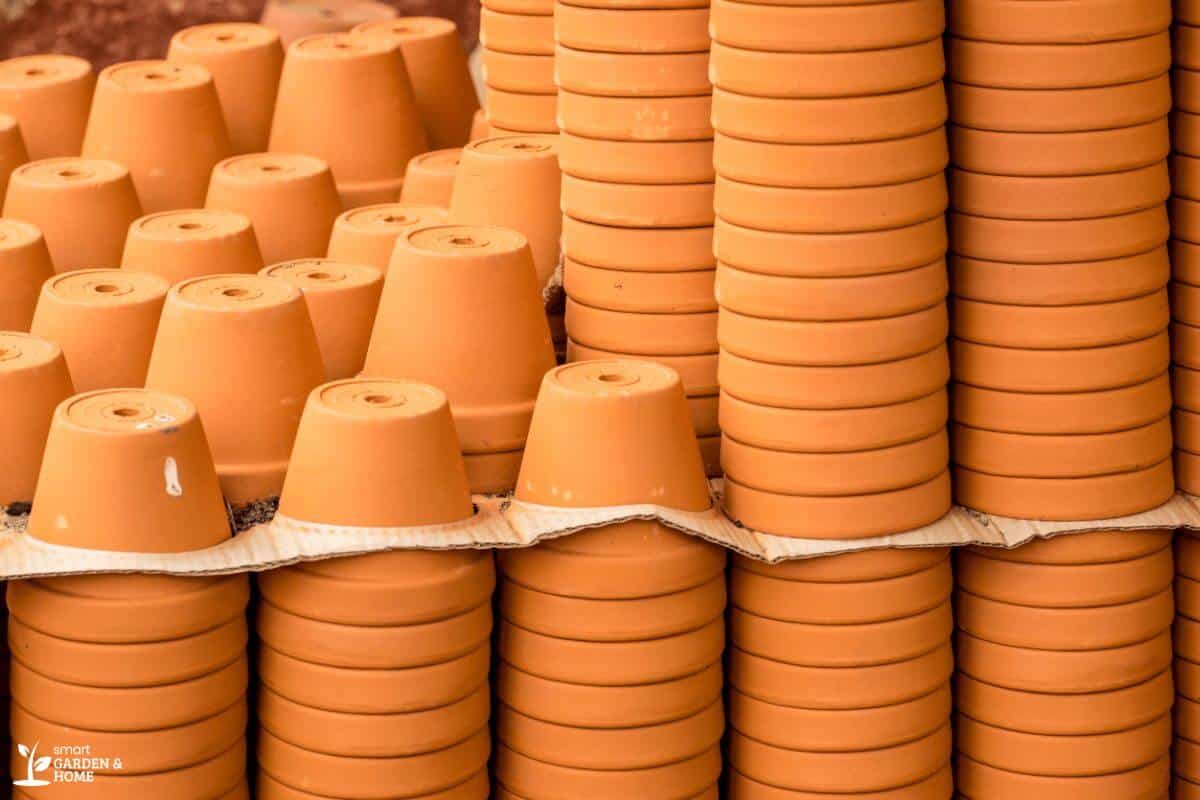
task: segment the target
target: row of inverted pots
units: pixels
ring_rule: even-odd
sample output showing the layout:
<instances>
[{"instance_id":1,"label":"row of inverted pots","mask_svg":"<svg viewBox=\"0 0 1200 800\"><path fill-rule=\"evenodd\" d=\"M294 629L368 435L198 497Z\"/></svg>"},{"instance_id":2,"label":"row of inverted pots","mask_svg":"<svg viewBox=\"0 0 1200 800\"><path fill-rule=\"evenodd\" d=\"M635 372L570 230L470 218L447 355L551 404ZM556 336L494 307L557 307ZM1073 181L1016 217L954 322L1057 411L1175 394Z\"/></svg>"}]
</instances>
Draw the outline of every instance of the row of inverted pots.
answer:
<instances>
[{"instance_id":1,"label":"row of inverted pots","mask_svg":"<svg viewBox=\"0 0 1200 800\"><path fill-rule=\"evenodd\" d=\"M430 148L465 144L478 106L454 23L436 18L416 18L368 25L350 35L322 35L299 41L285 61L275 32L253 24L219 24L184 30L175 37L167 60L117 64L93 78L87 62L67 56L31 56L0 63L0 110L17 118L30 157L77 156L112 158L129 167L146 211L200 206L213 164L233 153L267 150L312 153L328 160L335 169L343 202L350 207L397 199L409 159ZM354 120L353 130L370 130L370 136L353 136L350 128L331 136L328 126L336 120ZM406 63L417 79L410 84Z\"/></svg>"},{"instance_id":2,"label":"row of inverted pots","mask_svg":"<svg viewBox=\"0 0 1200 800\"><path fill-rule=\"evenodd\" d=\"M956 606L957 636L956 733L958 789L968 797L1013 796L1163 797L1170 779L1171 710L1175 697L1171 676L1173 607L1171 532L1095 533L1042 541L1011 551L983 549L960 552L956 568Z\"/></svg>"}]
</instances>

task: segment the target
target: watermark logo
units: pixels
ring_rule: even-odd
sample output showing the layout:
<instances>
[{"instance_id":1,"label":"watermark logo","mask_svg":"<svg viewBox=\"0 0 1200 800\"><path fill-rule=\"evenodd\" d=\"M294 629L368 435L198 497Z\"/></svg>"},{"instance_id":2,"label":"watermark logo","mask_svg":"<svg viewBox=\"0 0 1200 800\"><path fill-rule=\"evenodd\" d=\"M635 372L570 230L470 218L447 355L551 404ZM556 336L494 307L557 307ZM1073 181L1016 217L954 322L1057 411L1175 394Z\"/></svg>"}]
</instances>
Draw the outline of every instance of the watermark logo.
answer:
<instances>
[{"instance_id":1,"label":"watermark logo","mask_svg":"<svg viewBox=\"0 0 1200 800\"><path fill-rule=\"evenodd\" d=\"M37 752L40 741L30 748L24 744L18 743L17 748L20 755L26 759L27 768L25 779L17 779L13 781L14 785L24 787L38 787L50 785L50 781L38 779L35 774L47 771L50 767L52 760L50 756L38 756Z\"/></svg>"}]
</instances>

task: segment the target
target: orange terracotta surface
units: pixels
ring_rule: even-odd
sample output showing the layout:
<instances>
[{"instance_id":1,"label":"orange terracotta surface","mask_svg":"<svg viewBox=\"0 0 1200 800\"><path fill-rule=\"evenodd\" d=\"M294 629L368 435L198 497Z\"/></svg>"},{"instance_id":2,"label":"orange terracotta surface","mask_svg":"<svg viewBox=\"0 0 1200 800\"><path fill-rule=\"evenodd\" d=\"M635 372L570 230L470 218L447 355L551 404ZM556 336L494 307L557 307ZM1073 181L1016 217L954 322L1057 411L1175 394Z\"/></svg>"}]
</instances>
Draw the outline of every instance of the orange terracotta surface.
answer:
<instances>
[{"instance_id":1,"label":"orange terracotta surface","mask_svg":"<svg viewBox=\"0 0 1200 800\"><path fill-rule=\"evenodd\" d=\"M1126 387L1092 392L1052 394L1000 391L959 384L955 388L953 399L953 416L957 422L973 427L1027 434L1093 434L1114 432L1145 426L1171 412L1170 377L1166 372L1151 380Z\"/></svg>"},{"instance_id":2,"label":"orange terracotta surface","mask_svg":"<svg viewBox=\"0 0 1200 800\"><path fill-rule=\"evenodd\" d=\"M620 228L595 224L565 216L563 220L562 243L564 255L576 261L593 267L651 272L675 272L711 269L715 267L713 253L714 229L710 227L675 229L654 229Z\"/></svg>"},{"instance_id":3,"label":"orange terracotta surface","mask_svg":"<svg viewBox=\"0 0 1200 800\"><path fill-rule=\"evenodd\" d=\"M8 465L0 480L0 504L27 503L32 501L49 430L57 406L74 392L61 347L52 342L24 334L7 332L0 334L0 383L4 388L3 395L2 435L9 444Z\"/></svg>"},{"instance_id":4,"label":"orange terracotta surface","mask_svg":"<svg viewBox=\"0 0 1200 800\"><path fill-rule=\"evenodd\" d=\"M1182 154L1174 154L1170 161L1171 171L1172 193L1191 199L1195 199L1200 196L1200 159Z\"/></svg>"},{"instance_id":5,"label":"orange terracotta surface","mask_svg":"<svg viewBox=\"0 0 1200 800\"><path fill-rule=\"evenodd\" d=\"M559 204L562 175L558 164L556 140L548 136L532 136L498 137L471 143L463 149L449 205L449 219L458 224L509 227L527 238L532 253L539 288L545 288L559 261L562 220Z\"/></svg>"},{"instance_id":6,"label":"orange terracotta surface","mask_svg":"<svg viewBox=\"0 0 1200 800\"><path fill-rule=\"evenodd\" d=\"M1062 89L1107 86L1154 78L1168 71L1171 65L1170 34L1165 26L1148 35L1110 41L1064 45L1060 43L1044 44L983 41L952 37L947 40L949 69L956 80L973 85L1007 88Z\"/></svg>"},{"instance_id":7,"label":"orange terracotta surface","mask_svg":"<svg viewBox=\"0 0 1200 800\"><path fill-rule=\"evenodd\" d=\"M1086 175L1144 167L1166 158L1170 152L1169 120L1165 116L1141 124L1109 130L1045 133L987 131L952 125L947 132L956 165L976 172L1007 175Z\"/></svg>"},{"instance_id":8,"label":"orange terracotta surface","mask_svg":"<svg viewBox=\"0 0 1200 800\"><path fill-rule=\"evenodd\" d=\"M1198 115L1187 111L1175 110L1170 117L1170 125L1175 151L1195 156L1200 150L1197 145L1198 139Z\"/></svg>"},{"instance_id":9,"label":"orange terracotta surface","mask_svg":"<svg viewBox=\"0 0 1200 800\"><path fill-rule=\"evenodd\" d=\"M146 381L147 387L183 393L194 401L205 420L225 495L231 503L239 504L279 494L304 399L325 378L319 348L301 291L281 280L247 275L220 275L189 280L173 287L166 302ZM231 384L243 388L235 396L228 392Z\"/></svg>"},{"instance_id":10,"label":"orange terracotta surface","mask_svg":"<svg viewBox=\"0 0 1200 800\"><path fill-rule=\"evenodd\" d=\"M405 175L405 182L399 199L404 203L449 208L455 178L461 157L461 147L434 151L416 156L409 162Z\"/></svg>"},{"instance_id":11,"label":"orange terracotta surface","mask_svg":"<svg viewBox=\"0 0 1200 800\"><path fill-rule=\"evenodd\" d=\"M947 84L951 122L968 127L1013 132L1031 132L1038 133L1094 131L1142 124L1164 117L1171 108L1170 84L1167 74L1155 78L1113 86L1066 89L1005 89L977 86L951 81Z\"/></svg>"},{"instance_id":12,"label":"orange terracotta surface","mask_svg":"<svg viewBox=\"0 0 1200 800\"><path fill-rule=\"evenodd\" d=\"M954 169L949 174L950 190L954 193L956 210L966 214L1010 219L1065 220L1085 219L1126 214L1153 207L1165 202L1171 192L1166 163L1160 163L1124 172L1078 177L1013 177L989 175Z\"/></svg>"},{"instance_id":13,"label":"orange terracotta surface","mask_svg":"<svg viewBox=\"0 0 1200 800\"><path fill-rule=\"evenodd\" d=\"M487 112L492 136L517 135L522 133L543 134L555 134L558 129L556 113L558 105L557 97L553 92L541 93L530 93L505 91L495 87L488 87L487 91L488 103Z\"/></svg>"},{"instance_id":14,"label":"orange terracotta surface","mask_svg":"<svg viewBox=\"0 0 1200 800\"><path fill-rule=\"evenodd\" d=\"M58 342L63 348L76 390L82 392L108 388L141 386L144 382L160 316L169 283L158 275L114 269L90 269L60 274L44 283L31 326L33 334Z\"/></svg>"},{"instance_id":15,"label":"orange terracotta surface","mask_svg":"<svg viewBox=\"0 0 1200 800\"><path fill-rule=\"evenodd\" d=\"M594 268L569 259L564 262L563 285L568 295L584 305L617 311L668 314L710 312L716 310L716 300L714 296L714 270L658 273Z\"/></svg>"},{"instance_id":16,"label":"orange terracotta surface","mask_svg":"<svg viewBox=\"0 0 1200 800\"><path fill-rule=\"evenodd\" d=\"M40 230L32 224L20 221L0 218L0 291L6 299L0 307L0 330L19 332L28 332L43 283L54 275L54 269L46 242Z\"/></svg>"},{"instance_id":17,"label":"orange terracotta surface","mask_svg":"<svg viewBox=\"0 0 1200 800\"><path fill-rule=\"evenodd\" d=\"M40 54L13 58L0 62L0 112L17 118L29 158L36 160L54 157L76 156L80 154L96 79L88 62L75 56L56 54Z\"/></svg>"},{"instance_id":18,"label":"orange terracotta surface","mask_svg":"<svg viewBox=\"0 0 1200 800\"><path fill-rule=\"evenodd\" d=\"M341 212L341 205L328 163L312 156L273 152L232 157L215 166L204 205L209 208L238 212L250 218L265 264L272 264L293 259L321 257L326 249L334 221Z\"/></svg>"},{"instance_id":19,"label":"orange terracotta surface","mask_svg":"<svg viewBox=\"0 0 1200 800\"><path fill-rule=\"evenodd\" d=\"M1170 784L1170 758L1166 755L1157 760L1133 770L1106 775L1069 778L1060 778L1030 775L1007 771L978 762L960 754L955 761L955 772L958 789L969 796L979 795L1036 800L1111 800L1132 797L1164 797Z\"/></svg>"},{"instance_id":20,"label":"orange terracotta surface","mask_svg":"<svg viewBox=\"0 0 1200 800\"><path fill-rule=\"evenodd\" d=\"M119 266L125 237L131 223L141 216L141 207L129 171L119 163L98 159L60 158L32 162L13 171L4 203L4 216L35 224L45 237L56 271L65 272L82 269L108 268Z\"/></svg>"},{"instance_id":21,"label":"orange terracotta surface","mask_svg":"<svg viewBox=\"0 0 1200 800\"><path fill-rule=\"evenodd\" d=\"M665 7L672 3L656 3L654 8L603 8L563 3L553 5L556 41L561 45L581 50L618 53L693 53L708 49L711 42L708 31L709 11L707 7Z\"/></svg>"},{"instance_id":22,"label":"orange terracotta surface","mask_svg":"<svg viewBox=\"0 0 1200 800\"><path fill-rule=\"evenodd\" d=\"M413 205L401 203L389 203L359 208L345 212L335 220L328 247L327 257L344 262L371 265L386 273L397 238L406 231L446 221L446 209L427 205Z\"/></svg>"},{"instance_id":23,"label":"orange terracotta surface","mask_svg":"<svg viewBox=\"0 0 1200 800\"><path fill-rule=\"evenodd\" d=\"M296 39L315 34L347 31L355 26L373 21L393 19L399 15L396 8L385 3L367 0L269 0L264 6L261 19L262 24L277 30L286 46Z\"/></svg>"},{"instance_id":24,"label":"orange terracotta surface","mask_svg":"<svg viewBox=\"0 0 1200 800\"><path fill-rule=\"evenodd\" d=\"M326 376L333 381L358 375L362 368L383 284L383 274L374 267L316 258L278 263L263 269L260 274L286 281L300 289L304 295L325 367Z\"/></svg>"},{"instance_id":25,"label":"orange terracotta surface","mask_svg":"<svg viewBox=\"0 0 1200 800\"><path fill-rule=\"evenodd\" d=\"M245 22L222 22L196 26L178 31L172 38L167 50L167 60L177 63L192 63L202 65L212 73L234 153L260 152L266 149L284 55L279 33L266 26Z\"/></svg>"},{"instance_id":26,"label":"orange terracotta surface","mask_svg":"<svg viewBox=\"0 0 1200 800\"><path fill-rule=\"evenodd\" d=\"M400 48L393 42L372 36L323 33L293 42L285 59L269 146L273 152L310 154L327 162L335 174L344 206L348 209L373 203L392 202L398 198L406 166L413 156L430 149Z\"/></svg>"},{"instance_id":27,"label":"orange terracotta surface","mask_svg":"<svg viewBox=\"0 0 1200 800\"><path fill-rule=\"evenodd\" d=\"M1173 262L1177 272L1187 269L1187 258L1178 254L1188 245L1176 242L1171 245L1175 255L1168 257L1168 247L1157 247L1141 253L1107 260L1070 262L1054 264L1027 264L952 256L949 261L951 280L957 297L992 303L1039 306L1063 306L1109 302L1148 295L1168 284Z\"/></svg>"},{"instance_id":28,"label":"orange terracotta surface","mask_svg":"<svg viewBox=\"0 0 1200 800\"><path fill-rule=\"evenodd\" d=\"M1117 388L1147 381L1161 374L1167 367L1170 356L1166 330L1152 337L1122 344L1067 350L1035 350L983 345L957 340L952 349L956 379L972 385L1008 391L1040 393L1084 392Z\"/></svg>"},{"instance_id":29,"label":"orange terracotta surface","mask_svg":"<svg viewBox=\"0 0 1200 800\"><path fill-rule=\"evenodd\" d=\"M486 138L490 135L486 114L482 109L476 111L473 117L472 124L468 141L475 141L479 139Z\"/></svg>"},{"instance_id":30,"label":"orange terracotta surface","mask_svg":"<svg viewBox=\"0 0 1200 800\"><path fill-rule=\"evenodd\" d=\"M961 255L990 260L1025 263L1055 263L1112 259L1142 253L1164 244L1167 238L1168 224L1165 211L1158 206L1128 214L1096 219L1044 221L990 219L951 211L948 219L951 233L951 249ZM1176 205L1176 213L1187 210ZM1175 204L1189 202L1176 200Z\"/></svg>"},{"instance_id":31,"label":"orange terracotta surface","mask_svg":"<svg viewBox=\"0 0 1200 800\"><path fill-rule=\"evenodd\" d=\"M1173 55L1179 65L1193 69L1200 65L1196 57L1200 52L1197 48L1200 43L1200 32L1196 31L1196 27L1185 18L1191 15L1189 10L1180 9L1177 15L1179 24L1172 27L1171 32L1172 49Z\"/></svg>"},{"instance_id":32,"label":"orange terracotta surface","mask_svg":"<svg viewBox=\"0 0 1200 800\"><path fill-rule=\"evenodd\" d=\"M422 796L431 800L484 800L489 797L490 782L487 770L483 769L457 786ZM279 782L268 774L260 771L255 782L255 797L267 800L322 800L319 796L296 789Z\"/></svg>"},{"instance_id":33,"label":"orange terracotta surface","mask_svg":"<svg viewBox=\"0 0 1200 800\"><path fill-rule=\"evenodd\" d=\"M1081 4L1069 0L1058 0L1044 5L1032 4L1011 0L995 4L974 0L955 0L950 4L951 32L969 38L989 38L993 41L1024 43L1055 43L1074 44L1108 41L1133 37L1162 31L1170 25L1170 4L1159 0L1104 0L1100 4L1086 6L1090 14L1081 14Z\"/></svg>"},{"instance_id":34,"label":"orange terracotta surface","mask_svg":"<svg viewBox=\"0 0 1200 800\"><path fill-rule=\"evenodd\" d=\"M510 92L536 94L550 94L554 86L554 71L555 59L553 54L510 53L491 49L481 48L481 70L486 86Z\"/></svg>"},{"instance_id":35,"label":"orange terracotta surface","mask_svg":"<svg viewBox=\"0 0 1200 800\"><path fill-rule=\"evenodd\" d=\"M836 794L792 790L762 783L747 777L734 769L730 769L727 780L729 797L744 800L837 800ZM924 779L910 786L858 795L873 800L942 800L953 795L954 780L949 764Z\"/></svg>"},{"instance_id":36,"label":"orange terracotta surface","mask_svg":"<svg viewBox=\"0 0 1200 800\"><path fill-rule=\"evenodd\" d=\"M1176 408L1172 415L1173 426L1175 434L1175 441L1176 447L1193 453L1200 449L1200 438L1198 438L1200 415L1181 408Z\"/></svg>"},{"instance_id":37,"label":"orange terracotta surface","mask_svg":"<svg viewBox=\"0 0 1200 800\"><path fill-rule=\"evenodd\" d=\"M645 314L592 307L568 298L566 311L568 332L573 340L590 347L650 357L658 355L683 356L716 352L718 316L716 312L677 314L660 313Z\"/></svg>"},{"instance_id":38,"label":"orange terracotta surface","mask_svg":"<svg viewBox=\"0 0 1200 800\"><path fill-rule=\"evenodd\" d=\"M641 184L689 184L710 182L714 179L713 162L713 143L708 140L684 142L632 142L590 138L564 133L558 139L559 162L566 174L593 181Z\"/></svg>"},{"instance_id":39,"label":"orange terracotta surface","mask_svg":"<svg viewBox=\"0 0 1200 800\"><path fill-rule=\"evenodd\" d=\"M715 395L719 390L717 375L718 359L716 353L678 356L664 356L660 355L646 356L616 352L589 347L567 339L567 362L598 360L638 360L653 361L669 368L678 373L683 383L685 391L689 398Z\"/></svg>"},{"instance_id":40,"label":"orange terracotta surface","mask_svg":"<svg viewBox=\"0 0 1200 800\"><path fill-rule=\"evenodd\" d=\"M561 129L579 136L626 141L684 141L711 138L713 126L713 105L708 95L677 97L605 97L575 93L564 90L558 94L558 119Z\"/></svg>"},{"instance_id":41,"label":"orange terracotta surface","mask_svg":"<svg viewBox=\"0 0 1200 800\"><path fill-rule=\"evenodd\" d=\"M1063 349L1096 347L1140 340L1154 335L1166 328L1171 317L1166 288L1148 294L1115 302L1083 305L1029 306L989 303L956 298L951 303L955 337L963 340L984 344L1033 349Z\"/></svg>"},{"instance_id":42,"label":"orange terracotta surface","mask_svg":"<svg viewBox=\"0 0 1200 800\"><path fill-rule=\"evenodd\" d=\"M251 221L247 216L236 212L213 209L189 209L149 215L136 220L129 228L120 263L122 269L157 274L171 283L217 273L254 273L263 268L263 259Z\"/></svg>"},{"instance_id":43,"label":"orange terracotta surface","mask_svg":"<svg viewBox=\"0 0 1200 800\"><path fill-rule=\"evenodd\" d=\"M1175 401L1178 406L1193 411L1197 410L1197 399L1200 399L1200 392L1197 392L1197 381L1200 380L1200 375L1194 370L1179 366L1172 366L1171 381L1177 388L1175 392Z\"/></svg>"},{"instance_id":44,"label":"orange terracotta surface","mask_svg":"<svg viewBox=\"0 0 1200 800\"><path fill-rule=\"evenodd\" d=\"M674 97L707 94L711 89L708 72L709 60L707 51L687 53L610 53L580 49L559 45L555 49L555 76L558 87L574 92L593 95Z\"/></svg>"},{"instance_id":45,"label":"orange terracotta surface","mask_svg":"<svg viewBox=\"0 0 1200 800\"><path fill-rule=\"evenodd\" d=\"M6 192L10 174L16 167L30 160L16 118L8 114L0 113L0 197Z\"/></svg>"},{"instance_id":46,"label":"orange terracotta surface","mask_svg":"<svg viewBox=\"0 0 1200 800\"><path fill-rule=\"evenodd\" d=\"M554 50L554 18L552 13L510 13L494 9L489 5L482 10L480 21L480 43L485 48L504 52L530 54L552 54Z\"/></svg>"},{"instance_id":47,"label":"orange terracotta surface","mask_svg":"<svg viewBox=\"0 0 1200 800\"><path fill-rule=\"evenodd\" d=\"M622 10L637 10L651 8L696 8L701 7L699 0L577 0L578 5L594 8Z\"/></svg>"},{"instance_id":48,"label":"orange terracotta surface","mask_svg":"<svg viewBox=\"0 0 1200 800\"><path fill-rule=\"evenodd\" d=\"M1200 202L1181 197L1172 197L1169 205L1172 233L1175 238L1194 243L1200 236L1197 213L1200 209Z\"/></svg>"},{"instance_id":49,"label":"orange terracotta surface","mask_svg":"<svg viewBox=\"0 0 1200 800\"><path fill-rule=\"evenodd\" d=\"M1182 112L1193 113L1197 111L1196 95L1197 82L1200 78L1197 70L1176 66L1172 73L1172 81L1177 98L1175 108Z\"/></svg>"},{"instance_id":50,"label":"orange terracotta surface","mask_svg":"<svg viewBox=\"0 0 1200 800\"><path fill-rule=\"evenodd\" d=\"M1170 547L1169 542L1155 551L1108 562L1092 563L1069 563L1082 560L1082 555L1063 557L1068 563L1021 563L994 557L1008 552L993 550L966 553L960 557L956 577L961 589L977 596L1011 604L1027 604L1043 608L1095 608L1134 602L1154 597L1170 587L1172 571ZM1096 557L1107 558L1130 554L1122 552ZM1147 537L1149 544L1158 541L1155 537Z\"/></svg>"},{"instance_id":51,"label":"orange terracotta surface","mask_svg":"<svg viewBox=\"0 0 1200 800\"><path fill-rule=\"evenodd\" d=\"M354 33L382 37L399 45L412 86L415 100L430 146L435 149L460 147L468 141L474 113L479 110L479 103L469 70L467 59L457 26L452 20L432 16L405 16L402 20L365 23L356 27Z\"/></svg>"},{"instance_id":52,"label":"orange terracotta surface","mask_svg":"<svg viewBox=\"0 0 1200 800\"><path fill-rule=\"evenodd\" d=\"M210 172L217 163L231 154L232 149L211 72L200 65L151 60L116 64L100 73L82 147L83 157L113 160L128 167L145 213L202 206Z\"/></svg>"},{"instance_id":53,"label":"orange terracotta surface","mask_svg":"<svg viewBox=\"0 0 1200 800\"><path fill-rule=\"evenodd\" d=\"M710 25L714 40L722 44L762 51L805 52L837 52L879 50L928 41L940 36L945 26L945 14L942 4L923 0L902 0L897 4L827 4L749 3L732 0L713 0Z\"/></svg>"},{"instance_id":54,"label":"orange terracotta surface","mask_svg":"<svg viewBox=\"0 0 1200 800\"><path fill-rule=\"evenodd\" d=\"M715 795L700 792L718 781L721 769L720 749L715 747L701 754L675 764L639 770L586 770L549 764L521 754L503 745L497 745L493 768L497 780L517 797L534 798L543 796L544 787L560 794L581 800L601 800L614 797L669 797L709 799Z\"/></svg>"},{"instance_id":55,"label":"orange terracotta surface","mask_svg":"<svg viewBox=\"0 0 1200 800\"><path fill-rule=\"evenodd\" d=\"M840 583L885 580L921 572L943 562L949 554L945 548L933 547L929 548L893 548L855 551L814 559L792 560L769 564L743 556L735 556L735 569L782 580L823 583Z\"/></svg>"},{"instance_id":56,"label":"orange terracotta surface","mask_svg":"<svg viewBox=\"0 0 1200 800\"><path fill-rule=\"evenodd\" d=\"M1054 520L1099 519L1122 516L1152 509L1168 501L1174 493L1174 479L1171 460L1167 459L1147 468L1101 476L1073 478L1031 478L994 476L960 467L955 469L956 499L962 505L989 513L1012 517Z\"/></svg>"}]
</instances>

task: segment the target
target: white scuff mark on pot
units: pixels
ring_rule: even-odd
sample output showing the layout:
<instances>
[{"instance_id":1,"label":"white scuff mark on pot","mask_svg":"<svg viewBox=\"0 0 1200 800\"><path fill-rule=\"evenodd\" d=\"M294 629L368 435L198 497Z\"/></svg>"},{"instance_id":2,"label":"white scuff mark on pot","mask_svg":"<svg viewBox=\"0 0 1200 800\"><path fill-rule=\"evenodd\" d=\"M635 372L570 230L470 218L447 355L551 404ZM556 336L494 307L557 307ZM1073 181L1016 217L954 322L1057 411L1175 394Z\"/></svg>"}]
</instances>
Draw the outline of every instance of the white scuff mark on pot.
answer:
<instances>
[{"instance_id":1,"label":"white scuff mark on pot","mask_svg":"<svg viewBox=\"0 0 1200 800\"><path fill-rule=\"evenodd\" d=\"M166 484L166 490L167 494L173 497L179 497L183 495L183 489L179 479L177 460L168 456L165 461L164 473Z\"/></svg>"}]
</instances>

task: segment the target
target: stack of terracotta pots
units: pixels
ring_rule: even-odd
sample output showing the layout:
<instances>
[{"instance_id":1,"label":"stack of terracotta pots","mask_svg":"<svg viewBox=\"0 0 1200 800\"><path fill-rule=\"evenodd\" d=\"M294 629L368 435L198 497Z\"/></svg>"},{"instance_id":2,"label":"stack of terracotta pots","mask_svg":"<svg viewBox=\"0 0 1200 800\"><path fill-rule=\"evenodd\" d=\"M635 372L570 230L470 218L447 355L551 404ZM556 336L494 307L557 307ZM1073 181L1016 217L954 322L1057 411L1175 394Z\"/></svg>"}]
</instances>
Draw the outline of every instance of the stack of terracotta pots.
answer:
<instances>
[{"instance_id":1,"label":"stack of terracotta pots","mask_svg":"<svg viewBox=\"0 0 1200 800\"><path fill-rule=\"evenodd\" d=\"M486 88L486 116L493 136L503 133L557 133L557 90L555 84L555 37L554 0L484 0L480 21L480 37L483 75Z\"/></svg>"},{"instance_id":2,"label":"stack of terracotta pots","mask_svg":"<svg viewBox=\"0 0 1200 800\"><path fill-rule=\"evenodd\" d=\"M245 777L248 669L246 660L248 580L246 576L92 575L17 581L8 585L12 705L10 735L21 746L10 758L19 798L36 798L43 781L55 784L49 796L81 796L89 791L112 797L175 797L184 800L243 800L248 797ZM210 548L228 539L230 531L218 480L195 407L182 397L141 390L120 389L78 395L63 402L55 412L29 523L29 535L50 545L133 552L170 553Z\"/></svg>"},{"instance_id":3,"label":"stack of terracotta pots","mask_svg":"<svg viewBox=\"0 0 1200 800\"><path fill-rule=\"evenodd\" d=\"M713 196L711 94L708 72L707 2L683 2L668 10L651 3L601 2L556 5L557 60L561 145L564 271L568 360L627 357L652 359L678 370L688 395L709 474L719 473L720 432L717 420L717 322L712 251Z\"/></svg>"},{"instance_id":4,"label":"stack of terracotta pots","mask_svg":"<svg viewBox=\"0 0 1200 800\"><path fill-rule=\"evenodd\" d=\"M1171 106L1169 0L1112 3L1092 0L1071 4L992 3L962 0L954 5L948 44L953 168L951 172L955 398L954 455L958 500L968 507L1011 517L1067 520L1115 517L1154 508L1172 496L1171 429L1167 411L1168 325L1167 114ZM1177 199L1177 228L1186 232L1186 199ZM1189 348L1177 334L1177 354Z\"/></svg>"},{"instance_id":5,"label":"stack of terracotta pots","mask_svg":"<svg viewBox=\"0 0 1200 800\"><path fill-rule=\"evenodd\" d=\"M490 750L488 678L494 573L491 551L400 551L309 563L264 573L259 580L262 598L256 627L260 638L258 714L259 724L257 797L266 800L408 797L486 800L490 790L486 767ZM474 508L446 395L421 383L362 379L330 383L315 389L308 401L280 503L280 514L306 523L370 528L445 524L470 518Z\"/></svg>"},{"instance_id":6,"label":"stack of terracotta pots","mask_svg":"<svg viewBox=\"0 0 1200 800\"><path fill-rule=\"evenodd\" d=\"M1172 54L1174 59L1174 111L1171 134L1175 153L1172 158L1171 242L1170 246L1173 277L1171 308L1174 320L1172 328L1173 368L1175 459L1176 485L1189 494L1200 494L1200 367L1200 210L1200 14L1192 3L1180 3L1176 9Z\"/></svg>"},{"instance_id":7,"label":"stack of terracotta pots","mask_svg":"<svg viewBox=\"0 0 1200 800\"><path fill-rule=\"evenodd\" d=\"M1038 541L1013 550L973 548L959 553L956 574L957 663L956 706L957 779L959 792L968 798L1015 797L1161 798L1167 795L1171 770L1172 647L1173 579L1171 531L1082 533Z\"/></svg>"},{"instance_id":8,"label":"stack of terracotta pots","mask_svg":"<svg viewBox=\"0 0 1200 800\"><path fill-rule=\"evenodd\" d=\"M1176 696L1174 714L1173 779L1172 796L1178 800L1193 800L1200 796L1200 541L1194 533L1180 531L1175 537L1175 598L1177 613L1175 624L1175 657L1174 672Z\"/></svg>"},{"instance_id":9,"label":"stack of terracotta pots","mask_svg":"<svg viewBox=\"0 0 1200 800\"><path fill-rule=\"evenodd\" d=\"M730 575L729 719L732 730L728 744L731 800L754 800L767 797L911 797L947 800L952 796L950 710L950 680L953 669L950 558L946 549L877 550L771 566L739 557Z\"/></svg>"},{"instance_id":10,"label":"stack of terracotta pots","mask_svg":"<svg viewBox=\"0 0 1200 800\"><path fill-rule=\"evenodd\" d=\"M633 521L606 526L502 554L501 624L498 641L496 797L511 800L642 798L716 800L724 716L721 697L725 599L724 550L651 521ZM520 500L547 506L586 507L648 503L699 512L711 503L679 376L667 368L647 362L597 361L559 367L546 375L538 399L516 496Z\"/></svg>"},{"instance_id":11,"label":"stack of terracotta pots","mask_svg":"<svg viewBox=\"0 0 1200 800\"><path fill-rule=\"evenodd\" d=\"M938 0L908 0L864 5L766 4L721 0L712 5L712 53L717 275L722 430L727 509L736 520L765 533L811 537L871 536L916 528L940 518L950 507L945 385L948 378L945 247L946 102L942 84L944 10Z\"/></svg>"}]
</instances>

